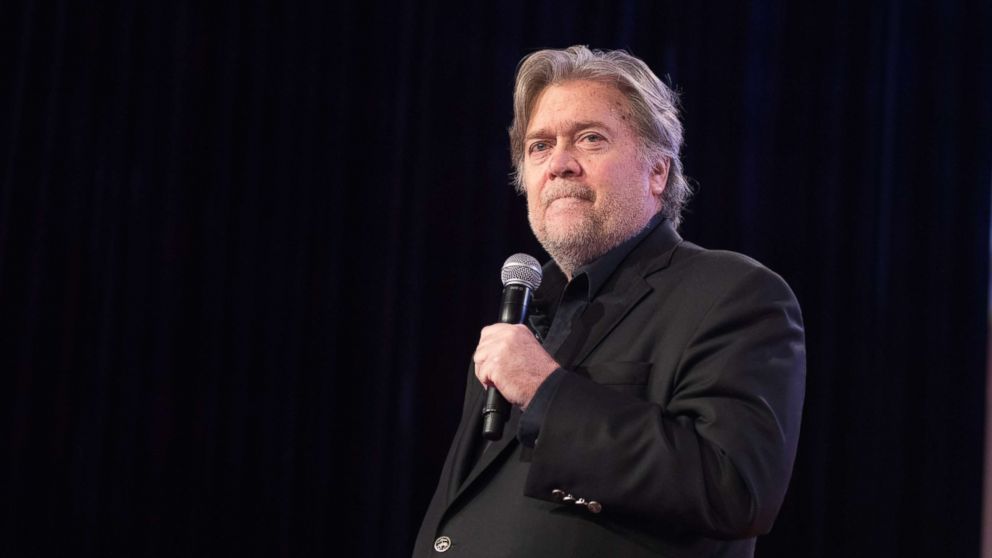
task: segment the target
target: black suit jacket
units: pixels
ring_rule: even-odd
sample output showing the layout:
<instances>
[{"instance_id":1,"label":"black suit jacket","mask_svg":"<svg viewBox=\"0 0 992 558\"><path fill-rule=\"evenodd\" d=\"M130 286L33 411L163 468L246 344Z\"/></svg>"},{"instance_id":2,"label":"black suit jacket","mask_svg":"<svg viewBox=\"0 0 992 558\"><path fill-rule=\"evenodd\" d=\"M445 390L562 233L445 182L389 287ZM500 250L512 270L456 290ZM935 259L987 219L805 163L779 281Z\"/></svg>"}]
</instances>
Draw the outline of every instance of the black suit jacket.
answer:
<instances>
[{"instance_id":1,"label":"black suit jacket","mask_svg":"<svg viewBox=\"0 0 992 558\"><path fill-rule=\"evenodd\" d=\"M447 536L443 556L497 557L666 556L670 557L753 556L754 536L770 530L789 482L798 438L805 377L804 335L798 302L784 280L753 260L731 252L709 251L682 240L667 220L636 246L581 315L555 360L570 370L551 401L535 449L524 448L514 439L520 412L515 407L503 439L489 447L476 464L473 457L480 430L483 392L470 369L462 417L414 548L414 557L438 555L434 541ZM582 499L586 505L560 501L558 490ZM590 500L602 506L598 514L590 511Z\"/></svg>"}]
</instances>

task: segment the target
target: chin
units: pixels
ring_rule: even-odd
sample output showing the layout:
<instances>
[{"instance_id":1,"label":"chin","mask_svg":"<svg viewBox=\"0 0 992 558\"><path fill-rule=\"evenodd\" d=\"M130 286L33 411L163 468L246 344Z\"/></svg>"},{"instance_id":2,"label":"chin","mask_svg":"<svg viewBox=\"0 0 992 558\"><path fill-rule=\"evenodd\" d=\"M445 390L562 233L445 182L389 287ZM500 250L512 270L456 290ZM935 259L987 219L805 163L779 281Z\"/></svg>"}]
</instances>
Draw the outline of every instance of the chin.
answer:
<instances>
[{"instance_id":1,"label":"chin","mask_svg":"<svg viewBox=\"0 0 992 558\"><path fill-rule=\"evenodd\" d=\"M557 245L581 245L589 242L597 237L597 232L592 223L587 220L581 219L575 219L564 222L554 222L546 225L544 235L547 240Z\"/></svg>"},{"instance_id":2,"label":"chin","mask_svg":"<svg viewBox=\"0 0 992 558\"><path fill-rule=\"evenodd\" d=\"M548 226L541 234L537 234L538 240L549 254L560 264L567 262L574 267L586 263L599 256L603 251L603 235L591 222L582 222L580 223L573 223L569 226Z\"/></svg>"}]
</instances>

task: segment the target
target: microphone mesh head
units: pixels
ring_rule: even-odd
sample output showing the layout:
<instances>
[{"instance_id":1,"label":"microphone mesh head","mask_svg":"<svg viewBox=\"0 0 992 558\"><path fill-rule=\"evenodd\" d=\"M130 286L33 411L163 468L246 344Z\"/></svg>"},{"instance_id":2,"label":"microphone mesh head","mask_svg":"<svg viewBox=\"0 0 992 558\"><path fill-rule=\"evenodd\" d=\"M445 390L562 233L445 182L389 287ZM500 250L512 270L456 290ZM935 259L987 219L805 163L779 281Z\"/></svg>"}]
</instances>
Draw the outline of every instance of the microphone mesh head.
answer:
<instances>
[{"instance_id":1,"label":"microphone mesh head","mask_svg":"<svg viewBox=\"0 0 992 558\"><path fill-rule=\"evenodd\" d=\"M542 279L542 268L539 263L534 257L522 253L518 253L511 256L506 260L502 268L501 275L502 285L507 286L513 284L518 284L529 288L534 291L540 286Z\"/></svg>"}]
</instances>

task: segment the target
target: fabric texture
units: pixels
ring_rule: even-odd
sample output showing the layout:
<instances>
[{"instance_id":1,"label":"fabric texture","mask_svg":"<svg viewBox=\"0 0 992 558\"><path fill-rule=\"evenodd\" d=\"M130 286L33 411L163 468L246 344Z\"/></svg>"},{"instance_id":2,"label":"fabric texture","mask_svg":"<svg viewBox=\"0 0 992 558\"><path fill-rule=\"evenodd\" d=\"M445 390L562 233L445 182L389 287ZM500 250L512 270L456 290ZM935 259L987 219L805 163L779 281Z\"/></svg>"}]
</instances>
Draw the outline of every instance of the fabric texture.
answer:
<instances>
[{"instance_id":1,"label":"fabric texture","mask_svg":"<svg viewBox=\"0 0 992 558\"><path fill-rule=\"evenodd\" d=\"M580 267L570 281L555 268L554 280L544 292L544 300L537 299L536 304L543 311L536 316L532 315L528 325L549 353L555 353L569 335L576 316L600 290L626 256L666 218L659 212L649 222L642 231L589 264ZM549 403L561 381L563 369L559 368L543 382L532 398L526 411L522 412L517 439L526 447L533 448ZM549 297L559 302L548 302Z\"/></svg>"},{"instance_id":2,"label":"fabric texture","mask_svg":"<svg viewBox=\"0 0 992 558\"><path fill-rule=\"evenodd\" d=\"M666 220L635 246L574 321L568 338L551 354L566 370L547 406L536 446L531 451L510 434L490 446L476 462L483 393L470 367L461 420L412 554L432 556L437 537L447 537L444 556L676 556L752 556L756 536L770 530L788 485L797 444L805 381L804 331L798 303L783 279L751 259L735 253L705 250L683 240ZM549 289L564 285L555 264L544 265ZM540 289L535 298L535 320L541 321L542 303L555 295ZM521 412L514 407L506 431L517 431Z\"/></svg>"}]
</instances>

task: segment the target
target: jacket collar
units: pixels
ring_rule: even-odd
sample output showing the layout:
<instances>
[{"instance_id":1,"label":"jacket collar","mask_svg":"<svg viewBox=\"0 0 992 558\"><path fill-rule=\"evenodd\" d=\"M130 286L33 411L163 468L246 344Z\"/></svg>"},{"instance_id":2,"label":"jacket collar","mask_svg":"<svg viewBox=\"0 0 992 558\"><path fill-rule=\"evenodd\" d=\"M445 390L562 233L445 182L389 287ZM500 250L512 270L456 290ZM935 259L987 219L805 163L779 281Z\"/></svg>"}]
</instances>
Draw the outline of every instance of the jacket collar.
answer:
<instances>
[{"instance_id":1,"label":"jacket collar","mask_svg":"<svg viewBox=\"0 0 992 558\"><path fill-rule=\"evenodd\" d=\"M600 293L591 301L575 324L567 344L569 349L560 356L565 366L578 367L636 305L654 289L648 284L647 277L668 267L676 248L682 241L669 220L665 220L640 242L632 250L607 281Z\"/></svg>"},{"instance_id":2,"label":"jacket collar","mask_svg":"<svg viewBox=\"0 0 992 558\"><path fill-rule=\"evenodd\" d=\"M683 241L669 220L665 219L633 248L606 282L601 292L589 305L583 313L572 336L577 342L568 344L574 347L572 356L562 359L564 366L578 367L630 311L639 302L653 290L645 278L668 267L677 246ZM492 463L517 442L516 433L520 412L517 407L513 407L501 440L492 443L456 490L449 489L449 505L453 503ZM474 407L478 411L468 422L466 430L459 433L461 446L459 456L464 460L469 456L467 436L479 436L481 431L481 408L485 393L479 388ZM544 265L545 273L552 272L552 284L543 283L541 289L548 288L542 293L546 298L552 292L560 293L564 285L556 282L565 277L552 261ZM473 464L461 462L455 466L462 471ZM535 307L538 301L545 302L535 292Z\"/></svg>"}]
</instances>

